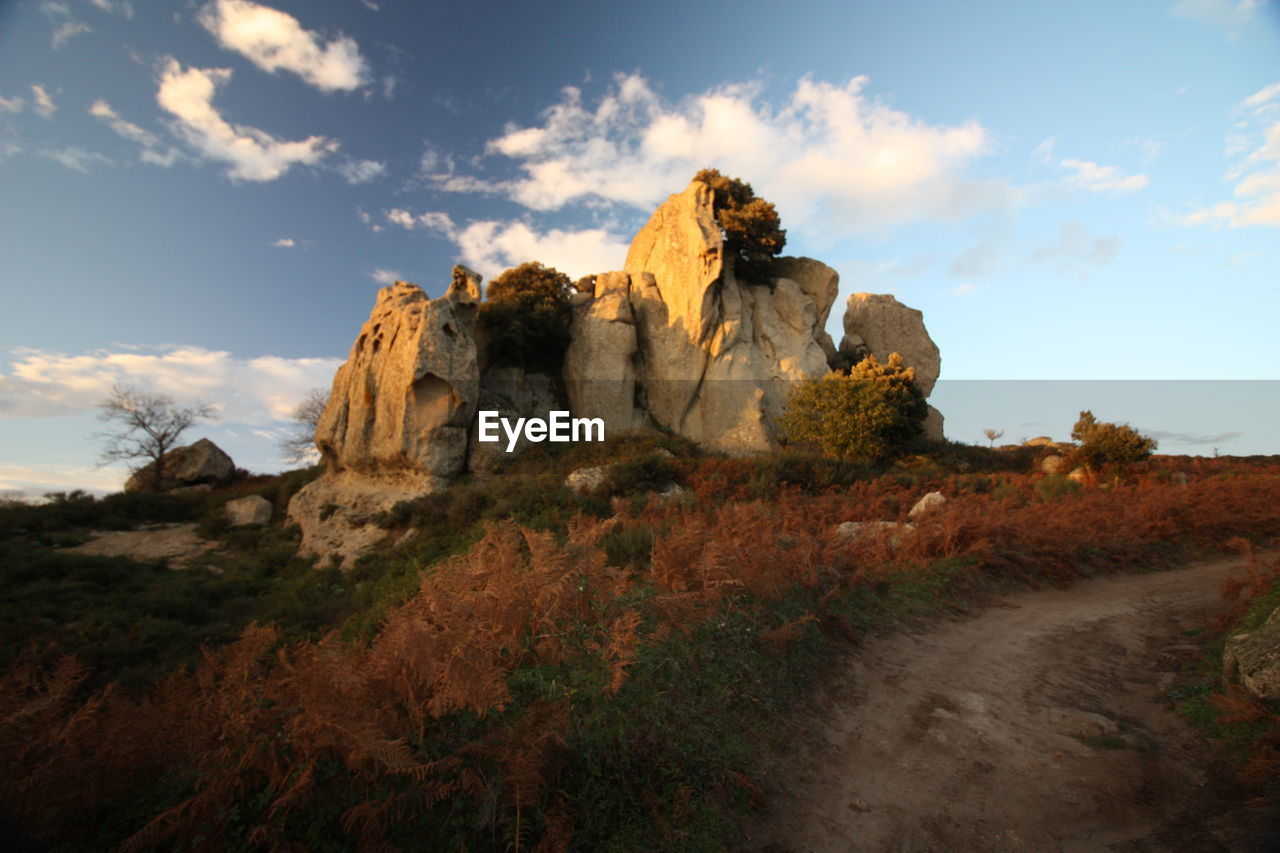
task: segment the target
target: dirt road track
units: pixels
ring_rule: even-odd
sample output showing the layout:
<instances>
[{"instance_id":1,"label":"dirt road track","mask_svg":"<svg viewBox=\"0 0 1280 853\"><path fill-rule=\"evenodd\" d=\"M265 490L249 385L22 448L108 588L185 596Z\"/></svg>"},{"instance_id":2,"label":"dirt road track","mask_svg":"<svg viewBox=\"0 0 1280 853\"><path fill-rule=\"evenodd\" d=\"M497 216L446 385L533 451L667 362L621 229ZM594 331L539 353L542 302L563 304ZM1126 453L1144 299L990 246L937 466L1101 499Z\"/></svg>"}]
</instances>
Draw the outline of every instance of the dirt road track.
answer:
<instances>
[{"instance_id":1,"label":"dirt road track","mask_svg":"<svg viewBox=\"0 0 1280 853\"><path fill-rule=\"evenodd\" d=\"M1217 581L1240 563L1227 559L1177 570L1082 581L1069 589L1021 593L975 616L928 626L920 634L896 633L872 639L851 656L845 681L829 687L820 705L819 735L801 740L770 774L768 812L748 830L747 850L774 853L826 853L830 851L1231 851L1280 850L1280 835L1270 834L1257 813L1247 812L1230 776L1162 697L1179 661L1198 652L1181 632L1204 625L1206 616L1222 607Z\"/></svg>"}]
</instances>

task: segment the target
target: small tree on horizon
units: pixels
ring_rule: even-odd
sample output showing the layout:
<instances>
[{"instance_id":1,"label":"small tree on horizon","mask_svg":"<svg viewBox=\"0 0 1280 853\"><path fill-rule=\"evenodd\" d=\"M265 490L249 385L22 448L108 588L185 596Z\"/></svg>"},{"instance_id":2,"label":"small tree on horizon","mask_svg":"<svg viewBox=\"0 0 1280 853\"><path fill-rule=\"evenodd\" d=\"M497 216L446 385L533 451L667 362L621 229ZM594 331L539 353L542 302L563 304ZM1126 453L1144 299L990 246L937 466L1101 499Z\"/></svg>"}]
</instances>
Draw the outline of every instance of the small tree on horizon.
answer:
<instances>
[{"instance_id":1,"label":"small tree on horizon","mask_svg":"<svg viewBox=\"0 0 1280 853\"><path fill-rule=\"evenodd\" d=\"M1155 439L1145 436L1126 424L1099 422L1090 409L1082 412L1071 433L1072 439L1081 443L1077 453L1081 461L1091 467L1099 467L1104 464L1110 464L1123 471L1133 464L1149 457L1159 444Z\"/></svg>"},{"instance_id":2,"label":"small tree on horizon","mask_svg":"<svg viewBox=\"0 0 1280 853\"><path fill-rule=\"evenodd\" d=\"M99 458L102 465L123 460L133 473L151 464L150 489L159 490L164 482L164 455L174 448L184 432L200 420L209 420L216 417L216 408L209 402L199 402L180 407L172 396L157 392L148 392L131 386L115 384L107 398L98 404L100 421L115 425L115 429L94 435L105 442Z\"/></svg>"},{"instance_id":3,"label":"small tree on horizon","mask_svg":"<svg viewBox=\"0 0 1280 853\"><path fill-rule=\"evenodd\" d=\"M989 441L991 447L994 447L994 441L1000 438L1004 435L1004 430L997 430L993 428L988 428L983 430L983 434Z\"/></svg>"},{"instance_id":4,"label":"small tree on horizon","mask_svg":"<svg viewBox=\"0 0 1280 853\"><path fill-rule=\"evenodd\" d=\"M278 447L285 461L296 464L315 464L319 458L319 452L315 445L315 434L318 423L327 405L329 392L322 388L310 388L289 416L294 425L292 432L279 441Z\"/></svg>"}]
</instances>

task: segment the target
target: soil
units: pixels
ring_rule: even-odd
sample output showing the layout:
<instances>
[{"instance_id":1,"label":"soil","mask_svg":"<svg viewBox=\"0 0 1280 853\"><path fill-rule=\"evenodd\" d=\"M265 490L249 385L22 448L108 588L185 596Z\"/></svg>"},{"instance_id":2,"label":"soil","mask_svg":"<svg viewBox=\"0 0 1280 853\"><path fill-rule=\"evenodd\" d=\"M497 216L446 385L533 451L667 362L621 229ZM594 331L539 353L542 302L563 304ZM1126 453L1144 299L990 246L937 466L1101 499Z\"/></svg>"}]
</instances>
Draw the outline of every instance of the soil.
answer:
<instances>
[{"instance_id":1,"label":"soil","mask_svg":"<svg viewBox=\"0 0 1280 853\"><path fill-rule=\"evenodd\" d=\"M898 633L871 638L842 665L807 720L798 721L794 747L776 760L766 780L767 810L748 829L744 850L789 853L837 851L1280 851L1280 827L1271 811L1250 810L1225 761L1175 713L1165 692L1179 671L1192 665L1202 651L1188 636L1223 606L1217 583L1241 563L1222 559L1176 570L1087 580L1067 589L1019 593L963 620L931 625L920 634Z\"/></svg>"}]
</instances>

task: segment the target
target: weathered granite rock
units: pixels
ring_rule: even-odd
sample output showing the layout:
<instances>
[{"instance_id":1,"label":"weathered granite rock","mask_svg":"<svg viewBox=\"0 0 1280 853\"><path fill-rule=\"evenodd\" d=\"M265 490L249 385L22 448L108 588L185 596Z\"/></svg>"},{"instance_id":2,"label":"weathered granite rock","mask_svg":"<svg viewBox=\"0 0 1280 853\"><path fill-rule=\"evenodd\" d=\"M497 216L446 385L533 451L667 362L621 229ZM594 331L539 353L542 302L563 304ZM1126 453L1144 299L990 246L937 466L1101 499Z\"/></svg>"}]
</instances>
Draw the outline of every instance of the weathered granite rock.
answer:
<instances>
[{"instance_id":1,"label":"weathered granite rock","mask_svg":"<svg viewBox=\"0 0 1280 853\"><path fill-rule=\"evenodd\" d=\"M885 362L892 352L899 352L906 366L915 367L917 384L926 397L930 394L940 373L940 353L924 325L922 312L904 305L891 295L885 294L855 293L849 297L843 322L845 334L840 349L846 353L863 346L881 362Z\"/></svg>"},{"instance_id":2,"label":"weathered granite rock","mask_svg":"<svg viewBox=\"0 0 1280 853\"><path fill-rule=\"evenodd\" d=\"M1061 474L1065 466L1066 462L1065 458L1061 455L1057 454L1050 454L1042 459L1039 464L1039 469L1042 473L1050 475Z\"/></svg>"},{"instance_id":3,"label":"weathered granite rock","mask_svg":"<svg viewBox=\"0 0 1280 853\"><path fill-rule=\"evenodd\" d=\"M1082 484L1086 484L1089 480L1089 474L1084 467L1077 467L1072 470L1066 475L1067 479Z\"/></svg>"},{"instance_id":4,"label":"weathered granite rock","mask_svg":"<svg viewBox=\"0 0 1280 853\"><path fill-rule=\"evenodd\" d=\"M231 501L224 505L223 511L230 527L251 526L264 526L270 523L273 512L273 506L270 501L258 495L252 495Z\"/></svg>"},{"instance_id":5,"label":"weathered granite rock","mask_svg":"<svg viewBox=\"0 0 1280 853\"><path fill-rule=\"evenodd\" d=\"M1261 627L1249 633L1238 634L1228 639L1224 651L1224 679L1229 683L1238 683L1256 698L1271 701L1280 700L1280 608L1276 608Z\"/></svg>"},{"instance_id":6,"label":"weathered granite rock","mask_svg":"<svg viewBox=\"0 0 1280 853\"><path fill-rule=\"evenodd\" d=\"M931 405L928 405L926 417L923 426L923 433L925 438L934 441L943 441L945 438L944 427L945 419L941 412Z\"/></svg>"},{"instance_id":7,"label":"weathered granite rock","mask_svg":"<svg viewBox=\"0 0 1280 853\"><path fill-rule=\"evenodd\" d=\"M476 305L482 300L482 294L480 286L482 278L479 274L462 265L456 265L452 268L451 277L451 283L444 296L458 303Z\"/></svg>"},{"instance_id":8,"label":"weathered granite rock","mask_svg":"<svg viewBox=\"0 0 1280 853\"><path fill-rule=\"evenodd\" d=\"M571 410L576 417L604 418L607 434L637 429L649 424L647 413L636 405L636 365L638 342L635 314L631 304L631 275L625 272L609 272L594 277L594 292L589 296L583 292L576 295L584 297L575 308L571 329L571 342L565 356L564 377ZM652 275L638 272L637 278L649 277L640 287L651 287Z\"/></svg>"},{"instance_id":9,"label":"weathered granite rock","mask_svg":"<svg viewBox=\"0 0 1280 853\"><path fill-rule=\"evenodd\" d=\"M826 373L830 339L824 348L822 323L830 309L838 280L834 271L812 259L779 259L777 270L799 278L777 277L767 286L738 281L714 216L712 188L696 180L682 193L669 197L637 235L627 256L628 289L637 337L635 368L638 395L653 422L706 446L733 452L758 452L776 447L772 421L783 410L792 382ZM624 331L618 330L614 340L618 353L625 352ZM602 316L624 316L620 309L601 308ZM625 372L615 359L612 370ZM574 380L588 378L577 370ZM597 300L604 292L597 281Z\"/></svg>"},{"instance_id":10,"label":"weathered granite rock","mask_svg":"<svg viewBox=\"0 0 1280 853\"><path fill-rule=\"evenodd\" d=\"M165 453L162 459L163 465L159 491L167 491L195 485L214 485L229 482L234 475L235 467L232 459L213 442L207 438L199 440L188 446L176 448ZM152 489L155 466L154 461L134 472L125 484L124 491L129 492L147 491Z\"/></svg>"},{"instance_id":11,"label":"weathered granite rock","mask_svg":"<svg viewBox=\"0 0 1280 853\"><path fill-rule=\"evenodd\" d=\"M590 494L598 490L607 480L613 465L602 465L576 469L567 476L565 482L566 487L578 494Z\"/></svg>"},{"instance_id":12,"label":"weathered granite rock","mask_svg":"<svg viewBox=\"0 0 1280 853\"><path fill-rule=\"evenodd\" d=\"M429 477L448 477L464 470L468 430L475 413L479 387L477 353L470 326L456 309L457 301L447 296L433 301L416 285L398 282L381 290L369 320L364 324L346 363L337 371L328 404L316 428L316 444L334 471L377 472L387 470L414 472Z\"/></svg>"},{"instance_id":13,"label":"weathered granite rock","mask_svg":"<svg viewBox=\"0 0 1280 853\"><path fill-rule=\"evenodd\" d=\"M477 348L472 335L473 297L478 291L478 276L456 267L449 295L431 301L419 287L401 281L380 290L369 320L364 324L345 364L337 372L325 411L317 424L316 443L327 466L325 475L303 488L290 502L288 516L302 528L302 554L338 555L346 567L362 551L385 538L385 532L368 522L373 515L397 503L437 489L444 479L465 470L469 436L479 395Z\"/></svg>"},{"instance_id":14,"label":"weathered granite rock","mask_svg":"<svg viewBox=\"0 0 1280 853\"><path fill-rule=\"evenodd\" d=\"M935 511L946 503L946 498L941 492L935 491L925 494L912 508L908 514L909 518L916 519L931 513Z\"/></svg>"}]
</instances>

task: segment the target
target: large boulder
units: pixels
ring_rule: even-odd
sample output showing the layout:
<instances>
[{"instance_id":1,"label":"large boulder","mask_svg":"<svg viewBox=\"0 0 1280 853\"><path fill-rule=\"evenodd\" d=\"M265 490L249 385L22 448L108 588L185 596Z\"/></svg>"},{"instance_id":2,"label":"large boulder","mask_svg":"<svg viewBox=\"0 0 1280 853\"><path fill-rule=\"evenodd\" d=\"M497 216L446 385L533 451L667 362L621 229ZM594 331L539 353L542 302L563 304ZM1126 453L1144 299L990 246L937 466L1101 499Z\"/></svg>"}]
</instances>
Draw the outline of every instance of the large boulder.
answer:
<instances>
[{"instance_id":1,"label":"large boulder","mask_svg":"<svg viewBox=\"0 0 1280 853\"><path fill-rule=\"evenodd\" d=\"M472 334L479 277L459 266L446 295L433 301L417 286L400 281L380 290L373 310L356 339L346 363L337 372L325 411L317 424L316 443L327 466L326 474L304 487L290 502L288 516L302 528L302 554L338 556L344 567L387 535L370 520L379 512L440 487L445 479L465 471L470 431L478 403L480 382L476 343Z\"/></svg>"},{"instance_id":2,"label":"large boulder","mask_svg":"<svg viewBox=\"0 0 1280 853\"><path fill-rule=\"evenodd\" d=\"M273 506L270 501L260 495L252 495L230 501L224 505L223 511L229 527L254 526L265 526L270 523L273 513Z\"/></svg>"},{"instance_id":3,"label":"large boulder","mask_svg":"<svg viewBox=\"0 0 1280 853\"><path fill-rule=\"evenodd\" d=\"M1255 698L1271 701L1280 700L1280 608L1276 608L1269 616L1263 625L1254 631L1235 635L1227 640L1224 650L1224 678L1228 684L1238 684Z\"/></svg>"},{"instance_id":4,"label":"large boulder","mask_svg":"<svg viewBox=\"0 0 1280 853\"><path fill-rule=\"evenodd\" d=\"M232 479L235 469L232 459L212 441L206 438L199 440L188 446L176 448L165 453L162 458L162 473L158 491L169 491L186 487L225 484ZM154 476L156 464L152 462L133 473L127 481L124 488L126 492L150 491L155 489Z\"/></svg>"},{"instance_id":5,"label":"large boulder","mask_svg":"<svg viewBox=\"0 0 1280 853\"><path fill-rule=\"evenodd\" d=\"M922 312L902 304L894 296L887 294L855 293L849 297L843 321L845 335L841 343L841 351L856 358L857 354L872 354L883 364L894 351L900 354L906 366L915 368L917 385L926 397L931 393L940 373L940 352L925 328Z\"/></svg>"}]
</instances>

